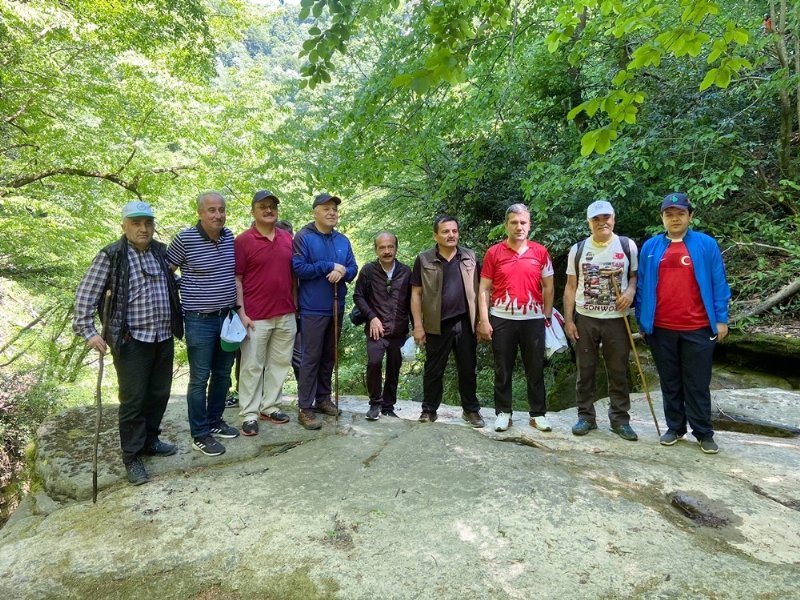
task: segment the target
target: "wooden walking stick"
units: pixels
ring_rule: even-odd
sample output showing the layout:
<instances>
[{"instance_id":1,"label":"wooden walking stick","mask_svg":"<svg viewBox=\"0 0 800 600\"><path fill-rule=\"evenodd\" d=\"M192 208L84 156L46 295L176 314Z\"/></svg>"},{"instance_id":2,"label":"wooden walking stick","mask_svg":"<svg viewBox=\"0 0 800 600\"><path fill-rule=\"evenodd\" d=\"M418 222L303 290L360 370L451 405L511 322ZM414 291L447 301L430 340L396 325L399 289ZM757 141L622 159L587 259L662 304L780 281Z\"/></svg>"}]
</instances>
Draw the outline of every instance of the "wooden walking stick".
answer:
<instances>
[{"instance_id":1,"label":"wooden walking stick","mask_svg":"<svg viewBox=\"0 0 800 600\"><path fill-rule=\"evenodd\" d=\"M625 324L631 349L634 356L640 378L643 386L645 395L649 405L650 411L654 421L658 436L661 437L660 429L649 392L649 388L632 335L630 324L627 315L623 317ZM621 297L620 289L615 276L621 270L603 271L603 273L609 276L615 291L615 298Z\"/></svg>"},{"instance_id":2,"label":"wooden walking stick","mask_svg":"<svg viewBox=\"0 0 800 600\"><path fill-rule=\"evenodd\" d=\"M333 284L334 286L334 305L333 309L334 317L334 392L336 412L335 421L336 426L338 429L339 411L339 384L338 369L339 365L338 354L338 343L339 331L338 316L339 312L338 291L338 282Z\"/></svg>"},{"instance_id":3,"label":"wooden walking stick","mask_svg":"<svg viewBox=\"0 0 800 600\"><path fill-rule=\"evenodd\" d=\"M98 454L99 438L102 415L102 382L104 371L104 363L105 353L100 352L96 390L96 410L95 431L93 449L92 478L92 502L96 504L98 487L97 483L98 475ZM101 319L101 336L105 341L106 337L109 316L111 296L111 290L106 290L103 306L103 313Z\"/></svg>"}]
</instances>

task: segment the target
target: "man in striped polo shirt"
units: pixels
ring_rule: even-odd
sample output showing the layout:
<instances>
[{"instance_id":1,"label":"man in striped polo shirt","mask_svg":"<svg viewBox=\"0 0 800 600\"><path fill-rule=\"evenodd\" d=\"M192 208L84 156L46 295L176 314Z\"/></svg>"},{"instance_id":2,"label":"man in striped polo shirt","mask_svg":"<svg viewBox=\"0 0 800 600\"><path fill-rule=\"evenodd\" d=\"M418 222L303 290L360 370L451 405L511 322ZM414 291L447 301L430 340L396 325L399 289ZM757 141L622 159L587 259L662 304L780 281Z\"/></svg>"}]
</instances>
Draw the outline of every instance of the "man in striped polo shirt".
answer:
<instances>
[{"instance_id":1,"label":"man in striped polo shirt","mask_svg":"<svg viewBox=\"0 0 800 600\"><path fill-rule=\"evenodd\" d=\"M216 191L201 193L197 200L198 224L183 230L174 238L168 249L168 259L173 270L181 269L181 299L183 304L186 341L190 372L187 394L188 412L193 448L209 456L216 456L225 452L225 447L213 437L236 438L240 432L222 420L226 395L231 383L231 370L236 353L223 351L220 342L220 332L225 319L236 304L236 294L234 252L234 235L225 226L226 217L224 197Z\"/></svg>"}]
</instances>

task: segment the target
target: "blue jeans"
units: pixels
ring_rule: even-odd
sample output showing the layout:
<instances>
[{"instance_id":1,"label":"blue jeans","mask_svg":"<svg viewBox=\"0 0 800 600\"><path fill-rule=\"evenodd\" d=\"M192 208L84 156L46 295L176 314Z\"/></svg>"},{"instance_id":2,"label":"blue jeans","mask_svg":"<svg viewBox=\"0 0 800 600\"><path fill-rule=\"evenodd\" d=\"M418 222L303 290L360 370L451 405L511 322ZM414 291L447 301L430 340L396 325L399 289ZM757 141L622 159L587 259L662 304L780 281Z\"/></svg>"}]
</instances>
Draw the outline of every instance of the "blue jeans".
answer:
<instances>
[{"instance_id":1,"label":"blue jeans","mask_svg":"<svg viewBox=\"0 0 800 600\"><path fill-rule=\"evenodd\" d=\"M225 352L220 345L220 333L225 316L188 313L185 316L185 335L190 372L187 392L188 414L191 434L194 439L210 434L210 429L221 423L226 395L231 385L231 371L236 352Z\"/></svg>"}]
</instances>

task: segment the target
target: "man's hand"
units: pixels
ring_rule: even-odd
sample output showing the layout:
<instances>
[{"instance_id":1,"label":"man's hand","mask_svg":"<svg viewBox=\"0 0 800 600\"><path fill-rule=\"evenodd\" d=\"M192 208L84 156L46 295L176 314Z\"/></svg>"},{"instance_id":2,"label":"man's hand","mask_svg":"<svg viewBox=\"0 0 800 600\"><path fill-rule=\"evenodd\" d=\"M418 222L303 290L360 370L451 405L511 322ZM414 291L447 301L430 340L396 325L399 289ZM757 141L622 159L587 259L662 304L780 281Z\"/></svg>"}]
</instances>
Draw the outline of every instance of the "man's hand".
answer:
<instances>
[{"instance_id":1,"label":"man's hand","mask_svg":"<svg viewBox=\"0 0 800 600\"><path fill-rule=\"evenodd\" d=\"M346 267L340 264L335 263L333 269L326 277L330 283L334 284L339 282L345 277L346 273Z\"/></svg>"},{"instance_id":2,"label":"man's hand","mask_svg":"<svg viewBox=\"0 0 800 600\"><path fill-rule=\"evenodd\" d=\"M577 342L579 338L577 327L573 321L568 321L570 322L565 322L564 328L564 332L567 337L573 342Z\"/></svg>"},{"instance_id":3,"label":"man's hand","mask_svg":"<svg viewBox=\"0 0 800 600\"><path fill-rule=\"evenodd\" d=\"M728 335L729 329L727 324L721 323L717 323L717 342L722 342L724 338Z\"/></svg>"},{"instance_id":4,"label":"man's hand","mask_svg":"<svg viewBox=\"0 0 800 600\"><path fill-rule=\"evenodd\" d=\"M107 352L107 344L99 334L95 334L88 339L86 343L89 348L96 350L103 355Z\"/></svg>"},{"instance_id":5,"label":"man's hand","mask_svg":"<svg viewBox=\"0 0 800 600\"><path fill-rule=\"evenodd\" d=\"M477 335L479 340L487 341L491 341L493 332L493 329L491 325L488 320L486 321L479 321L477 328Z\"/></svg>"},{"instance_id":6,"label":"man's hand","mask_svg":"<svg viewBox=\"0 0 800 600\"><path fill-rule=\"evenodd\" d=\"M241 321L246 330L248 338L249 336L249 332L251 329L255 330L255 325L254 321L245 314L243 310L239 310L239 316Z\"/></svg>"},{"instance_id":7,"label":"man's hand","mask_svg":"<svg viewBox=\"0 0 800 600\"><path fill-rule=\"evenodd\" d=\"M426 335L424 330L422 326L415 326L413 330L412 334L416 343L418 347L424 347L426 340Z\"/></svg>"},{"instance_id":8,"label":"man's hand","mask_svg":"<svg viewBox=\"0 0 800 600\"><path fill-rule=\"evenodd\" d=\"M369 328L369 337L374 340L380 339L384 334L384 327L382 323L379 318L375 317L370 321Z\"/></svg>"},{"instance_id":9,"label":"man's hand","mask_svg":"<svg viewBox=\"0 0 800 600\"><path fill-rule=\"evenodd\" d=\"M615 309L618 311L624 311L628 309L632 306L635 294L635 289L629 286L624 293L617 297L615 304Z\"/></svg>"}]
</instances>

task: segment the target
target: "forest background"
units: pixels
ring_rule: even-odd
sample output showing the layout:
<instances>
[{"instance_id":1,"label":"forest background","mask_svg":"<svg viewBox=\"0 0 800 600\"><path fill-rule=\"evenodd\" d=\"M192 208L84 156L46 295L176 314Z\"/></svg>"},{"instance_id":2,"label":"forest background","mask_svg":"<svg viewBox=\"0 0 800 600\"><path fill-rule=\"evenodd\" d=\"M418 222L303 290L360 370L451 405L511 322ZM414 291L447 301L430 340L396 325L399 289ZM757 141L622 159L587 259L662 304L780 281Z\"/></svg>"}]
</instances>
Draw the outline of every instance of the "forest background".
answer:
<instances>
[{"instance_id":1,"label":"forest background","mask_svg":"<svg viewBox=\"0 0 800 600\"><path fill-rule=\"evenodd\" d=\"M120 234L120 207L139 198L155 206L158 239L166 242L196 219L194 200L201 190L218 189L228 198L228 226L237 234L250 224L250 199L255 189L268 188L281 197L281 216L299 227L310 220L312 195L325 190L343 197L340 229L352 239L359 264L372 259L372 236L385 228L399 234L401 260L407 263L431 244L433 216L449 212L461 220L461 243L482 252L501 238L504 209L519 201L532 208L532 237L546 246L557 264L557 288L562 289L568 246L588 234L584 207L595 198L609 199L617 209L617 231L640 242L659 231L658 200L670 190L686 191L697 206L694 225L719 239L734 291L732 313L744 314L783 289L785 298L757 315L737 319L737 328L797 318L800 305L795 295L800 264L798 157L800 110L800 3L787 1L631 0L303 0L298 6L239 0L0 0L0 416L0 513L9 509L25 484L24 449L42 418L66 406L93 402L97 360L70 331L74 289L95 253ZM363 393L364 337L361 328L344 329L340 367L341 387L348 393ZM480 399L491 404L491 353L485 343L480 350ZM401 392L411 400L421 395L420 366L405 369ZM114 400L113 369L107 370L104 399ZM180 346L175 374L185 373L185 351ZM551 382L560 365L548 369Z\"/></svg>"}]
</instances>

